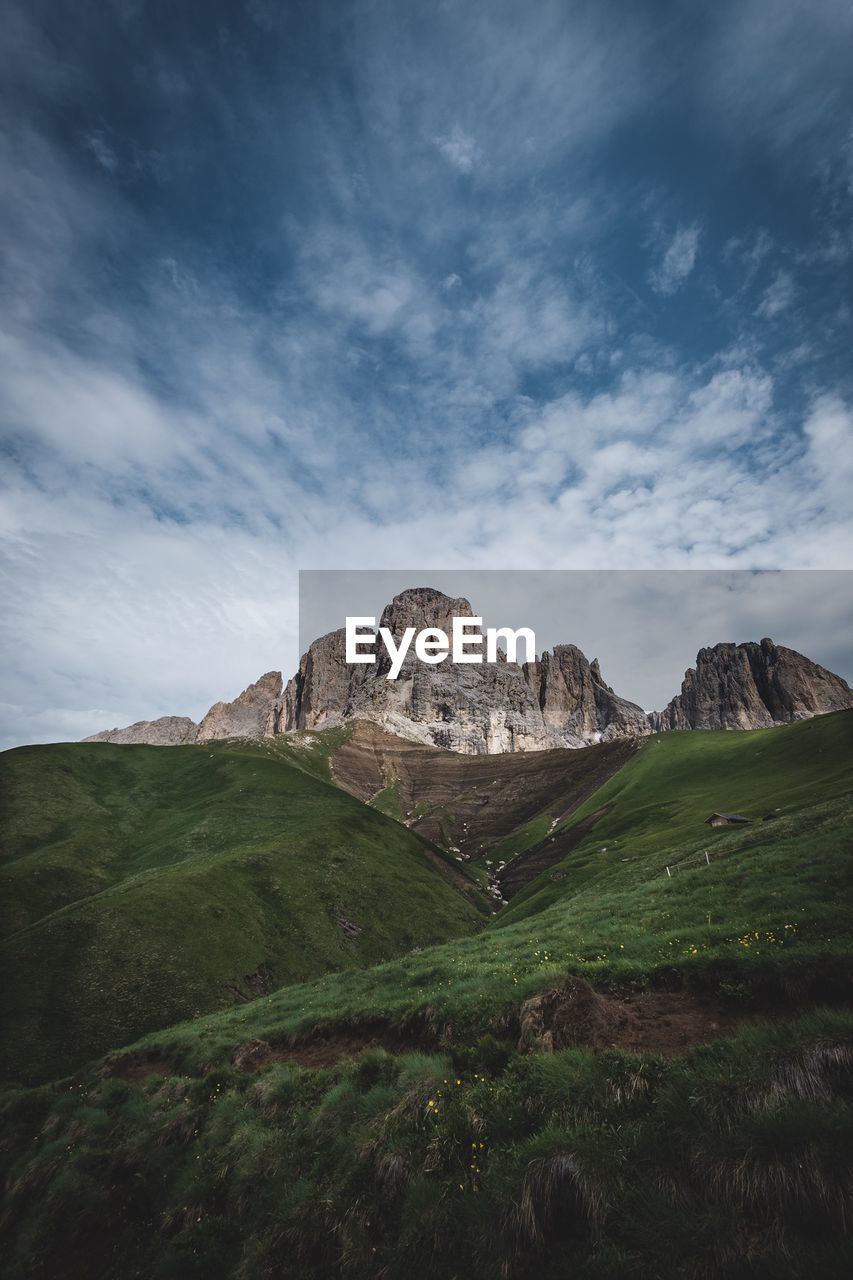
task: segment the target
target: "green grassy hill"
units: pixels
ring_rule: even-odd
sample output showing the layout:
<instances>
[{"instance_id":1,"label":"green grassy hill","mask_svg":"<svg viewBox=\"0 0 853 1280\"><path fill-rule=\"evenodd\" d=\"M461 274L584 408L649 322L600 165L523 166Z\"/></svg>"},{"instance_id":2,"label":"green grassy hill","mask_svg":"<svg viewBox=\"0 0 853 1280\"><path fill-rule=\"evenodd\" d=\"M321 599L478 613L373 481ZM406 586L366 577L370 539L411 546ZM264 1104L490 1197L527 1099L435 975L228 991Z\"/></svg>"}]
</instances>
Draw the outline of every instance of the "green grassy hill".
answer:
<instances>
[{"instance_id":1,"label":"green grassy hill","mask_svg":"<svg viewBox=\"0 0 853 1280\"><path fill-rule=\"evenodd\" d=\"M459 870L414 834L323 781L330 743L322 739L309 744L217 744L175 748L73 744L24 748L0 756L0 819L3 997L3 1045L0 1076L33 1079L72 1068L94 1055L150 1029L329 971L367 965L410 949L472 931L482 915Z\"/></svg>"},{"instance_id":2,"label":"green grassy hill","mask_svg":"<svg viewBox=\"0 0 853 1280\"><path fill-rule=\"evenodd\" d=\"M666 745L693 783L714 790L711 760L764 743L767 787L779 775L787 797L786 812L773 821L717 832L703 825L705 797L696 797L694 819L682 818L674 841L667 816L656 829L635 774L646 773L654 787L663 787L668 766L654 739L587 803L594 811L619 783L637 802L635 857L587 842L478 933L358 972L341 973L272 993L268 998L149 1037L147 1042L191 1064L227 1060L234 1046L257 1037L278 1037L377 1016L396 1026L418 1021L471 1038L508 1024L521 1000L571 972L604 989L630 984L712 990L737 988L738 997L784 995L789 983L807 991L811 974L818 986L849 992L853 951L853 915L849 910L853 865L853 712L844 712L781 729L748 733L671 734ZM831 763L824 782L815 776L798 793L783 765L786 758L818 772L812 763L825 753ZM631 808L619 815L616 806L610 816L630 832Z\"/></svg>"},{"instance_id":3,"label":"green grassy hill","mask_svg":"<svg viewBox=\"0 0 853 1280\"><path fill-rule=\"evenodd\" d=\"M849 907L853 872L853 712L763 733L663 735L652 739L564 824L566 831L602 810L599 820L487 929L373 966L332 973L160 1031L61 1082L8 1092L2 1100L7 1198L3 1255L14 1277L218 1277L239 1280L284 1274L296 1280L412 1276L415 1280L617 1278L841 1277L852 1267L849 1152L853 1141L853 919ZM712 831L702 821L713 808L741 811L757 819L743 829Z\"/></svg>"},{"instance_id":4,"label":"green grassy hill","mask_svg":"<svg viewBox=\"0 0 853 1280\"><path fill-rule=\"evenodd\" d=\"M637 876L702 865L706 849L711 860L728 854L744 840L747 847L775 842L789 833L787 819L808 808L849 795L853 789L853 714L841 712L778 728L749 732L694 732L658 734L645 741L630 761L548 837L558 852L562 841L570 852L567 862L556 858L556 867L517 895L499 921L503 926L576 892L587 883L601 886L615 876L622 887ZM752 820L749 828L709 828L703 822L714 810L740 814ZM510 868L524 862L532 851L525 851Z\"/></svg>"}]
</instances>

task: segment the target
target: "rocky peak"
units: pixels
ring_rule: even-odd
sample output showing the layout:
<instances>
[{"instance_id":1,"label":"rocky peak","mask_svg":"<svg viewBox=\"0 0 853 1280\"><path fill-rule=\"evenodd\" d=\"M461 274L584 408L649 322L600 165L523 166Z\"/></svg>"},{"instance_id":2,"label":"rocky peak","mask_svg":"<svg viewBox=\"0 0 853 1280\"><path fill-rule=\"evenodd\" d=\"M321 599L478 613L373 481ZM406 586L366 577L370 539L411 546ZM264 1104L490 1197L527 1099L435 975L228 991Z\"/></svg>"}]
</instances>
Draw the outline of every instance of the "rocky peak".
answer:
<instances>
[{"instance_id":1,"label":"rocky peak","mask_svg":"<svg viewBox=\"0 0 853 1280\"><path fill-rule=\"evenodd\" d=\"M122 744L181 745L231 737L268 737L279 731L281 724L281 710L282 674L272 670L250 685L232 703L216 702L198 724L186 717L163 717L154 721L140 721L126 728L104 731L90 737L86 741Z\"/></svg>"},{"instance_id":2,"label":"rocky peak","mask_svg":"<svg viewBox=\"0 0 853 1280\"><path fill-rule=\"evenodd\" d=\"M646 714L639 706L619 697L603 680L597 658L591 664L576 645L556 645L553 652L544 652L536 665L538 672L539 699L544 724L557 726L585 741L609 740L614 737L640 735L648 731Z\"/></svg>"},{"instance_id":3,"label":"rocky peak","mask_svg":"<svg viewBox=\"0 0 853 1280\"><path fill-rule=\"evenodd\" d=\"M397 595L383 611L379 625L388 628L395 637L401 636L407 627L414 627L417 633L427 627L443 629L449 636L453 617L471 617L475 615L470 604L465 598L452 598L433 588L422 587L405 590Z\"/></svg>"},{"instance_id":4,"label":"rocky peak","mask_svg":"<svg viewBox=\"0 0 853 1280\"><path fill-rule=\"evenodd\" d=\"M760 642L722 643L698 651L695 667L686 671L680 692L663 711L650 713L649 720L653 729L754 729L790 722L833 711L853 707L853 692L843 679L795 651L775 644L772 639L764 638Z\"/></svg>"},{"instance_id":5,"label":"rocky peak","mask_svg":"<svg viewBox=\"0 0 853 1280\"><path fill-rule=\"evenodd\" d=\"M363 665L349 666L345 659L345 630L340 628L315 640L301 659L298 670L288 683L284 692L281 730L322 728L326 724L340 723L350 703L353 691L364 682L366 672L369 668Z\"/></svg>"},{"instance_id":6,"label":"rocky peak","mask_svg":"<svg viewBox=\"0 0 853 1280\"><path fill-rule=\"evenodd\" d=\"M539 660L521 665L504 661L460 666L447 662L425 667L410 649L396 681L385 679L390 663L380 647L377 664L348 667L344 661L344 632L338 631L312 644L285 693L284 727L294 729L319 727L353 719L368 720L399 736L471 754L576 746L620 736L635 736L649 731L644 710L615 696L576 646L563 644ZM437 627L451 634L453 617L474 617L469 601L447 596L429 587L401 592L383 612L380 622L398 639L407 627Z\"/></svg>"},{"instance_id":7,"label":"rocky peak","mask_svg":"<svg viewBox=\"0 0 853 1280\"><path fill-rule=\"evenodd\" d=\"M245 689L234 701L229 703L219 702L212 706L198 726L197 740L201 742L229 737L272 737L277 728L277 713L281 710L279 702L282 691L282 673L271 670Z\"/></svg>"}]
</instances>

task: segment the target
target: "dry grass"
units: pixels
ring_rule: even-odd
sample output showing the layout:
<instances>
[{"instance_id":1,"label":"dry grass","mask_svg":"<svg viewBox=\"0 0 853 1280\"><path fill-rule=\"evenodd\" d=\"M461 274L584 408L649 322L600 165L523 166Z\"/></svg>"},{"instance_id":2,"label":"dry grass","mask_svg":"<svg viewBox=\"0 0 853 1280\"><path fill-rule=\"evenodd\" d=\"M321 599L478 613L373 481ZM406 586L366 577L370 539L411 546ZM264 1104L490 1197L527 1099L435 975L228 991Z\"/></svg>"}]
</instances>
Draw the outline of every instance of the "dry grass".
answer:
<instances>
[{"instance_id":1,"label":"dry grass","mask_svg":"<svg viewBox=\"0 0 853 1280\"><path fill-rule=\"evenodd\" d=\"M519 1197L511 1211L508 1225L518 1253L543 1249L554 1237L584 1235L602 1224L606 1208L606 1200L600 1187L576 1154L566 1151L530 1161L524 1176Z\"/></svg>"}]
</instances>

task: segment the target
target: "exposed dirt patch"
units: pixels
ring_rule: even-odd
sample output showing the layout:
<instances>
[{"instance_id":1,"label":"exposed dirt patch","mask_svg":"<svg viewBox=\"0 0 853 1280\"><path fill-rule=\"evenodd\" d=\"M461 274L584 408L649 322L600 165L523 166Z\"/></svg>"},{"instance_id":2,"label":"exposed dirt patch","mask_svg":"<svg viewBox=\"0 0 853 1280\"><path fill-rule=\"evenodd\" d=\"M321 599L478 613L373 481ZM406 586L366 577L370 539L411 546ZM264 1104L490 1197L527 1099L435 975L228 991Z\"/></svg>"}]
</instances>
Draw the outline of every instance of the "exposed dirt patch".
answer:
<instances>
[{"instance_id":1,"label":"exposed dirt patch","mask_svg":"<svg viewBox=\"0 0 853 1280\"><path fill-rule=\"evenodd\" d=\"M105 1077L122 1079L131 1082L140 1082L151 1076L157 1076L163 1078L189 1074L178 1069L174 1061L164 1055L143 1055L127 1052L107 1061L99 1073Z\"/></svg>"},{"instance_id":2,"label":"exposed dirt patch","mask_svg":"<svg viewBox=\"0 0 853 1280\"><path fill-rule=\"evenodd\" d=\"M581 1047L599 1051L615 1047L631 1052L650 1052L672 1057L687 1052L696 1046L732 1035L745 1021L779 1012L729 1004L711 994L696 992L628 992L604 995L579 978L571 978L523 1003L518 1014L519 1052L551 1052L568 1047ZM231 1063L237 1070L254 1072L274 1062L287 1062L306 1067L327 1068L343 1057L356 1055L368 1047L380 1047L391 1053L422 1051L453 1051L453 1043L435 1033L392 1028L378 1019L367 1024L331 1029L310 1036L279 1042L258 1039L236 1048Z\"/></svg>"},{"instance_id":3,"label":"exposed dirt patch","mask_svg":"<svg viewBox=\"0 0 853 1280\"><path fill-rule=\"evenodd\" d=\"M357 721L347 741L333 754L330 764L335 782L365 803L393 783L398 786L403 820L423 837L445 848L451 846L475 859L536 816L545 813L557 820L564 818L593 793L626 762L638 747L638 739L618 740L581 749L558 749L539 752L470 756L401 739L372 724Z\"/></svg>"},{"instance_id":4,"label":"exposed dirt patch","mask_svg":"<svg viewBox=\"0 0 853 1280\"><path fill-rule=\"evenodd\" d=\"M729 1005L709 994L683 991L627 993L623 995L605 995L596 992L583 980L571 977L558 987L542 993L525 1002L520 1009L521 1036L518 1049L545 1052L576 1046L601 1050L613 1047L635 1052L651 1052L672 1057L699 1045L723 1038L757 1015L757 1011Z\"/></svg>"},{"instance_id":5,"label":"exposed dirt patch","mask_svg":"<svg viewBox=\"0 0 853 1280\"><path fill-rule=\"evenodd\" d=\"M789 1014L792 1006L734 1005L709 993L685 991L630 991L602 994L580 978L568 977L558 986L535 995L520 1006L515 1024L519 1031L517 1048L519 1052L548 1053L574 1046L600 1052L611 1048L673 1057L733 1034L746 1022ZM278 1061L315 1069L332 1067L343 1058L356 1056L368 1048L381 1048L392 1054L412 1052L454 1052L453 1040L427 1025L392 1027L378 1018L278 1040L256 1039L237 1046L230 1061L235 1070L252 1074ZM139 1083L150 1076L166 1077L187 1074L167 1055L124 1053L111 1059L100 1069L103 1075Z\"/></svg>"},{"instance_id":6,"label":"exposed dirt patch","mask_svg":"<svg viewBox=\"0 0 853 1280\"><path fill-rule=\"evenodd\" d=\"M728 1006L711 995L692 992L646 992L604 996L581 980L569 978L564 984L524 1002L519 1015L521 1031L518 1047L519 1051L550 1052L568 1047L582 1047L600 1051L615 1047L632 1052L652 1052L672 1057L696 1047L730 1035L743 1023L758 1015L756 1010ZM239 1071L255 1072L274 1062L287 1062L310 1068L329 1068L343 1057L354 1056L371 1047L380 1047L391 1053L446 1049L452 1051L452 1045L375 1025L371 1030L361 1028L326 1032L299 1041L275 1043L260 1038L238 1047L231 1063Z\"/></svg>"}]
</instances>

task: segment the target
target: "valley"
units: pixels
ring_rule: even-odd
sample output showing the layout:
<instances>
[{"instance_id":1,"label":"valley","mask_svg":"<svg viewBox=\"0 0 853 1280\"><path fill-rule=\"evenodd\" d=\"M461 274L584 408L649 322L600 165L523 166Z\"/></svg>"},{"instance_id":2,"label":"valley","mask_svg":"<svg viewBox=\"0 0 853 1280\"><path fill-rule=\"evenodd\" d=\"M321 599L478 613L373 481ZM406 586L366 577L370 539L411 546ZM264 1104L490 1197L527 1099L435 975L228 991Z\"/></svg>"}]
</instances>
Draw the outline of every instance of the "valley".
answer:
<instances>
[{"instance_id":1,"label":"valley","mask_svg":"<svg viewBox=\"0 0 853 1280\"><path fill-rule=\"evenodd\" d=\"M848 1154L853 1127L853 936L849 906L853 851L853 713L845 711L753 732L666 733L578 750L468 758L403 740L365 723L274 738L166 748L84 745L7 752L3 814L12 973L2 1151L7 1187L4 1246L11 1276L297 1276L518 1277L694 1275L697 1255L712 1260L702 1275L765 1274L843 1276L850 1267ZM501 863L509 904L493 916L484 871ZM703 820L715 810L743 813L748 824L711 830ZM146 950L166 979L153 985ZM182 1010L165 991L190 994Z\"/></svg>"},{"instance_id":2,"label":"valley","mask_svg":"<svg viewBox=\"0 0 853 1280\"><path fill-rule=\"evenodd\" d=\"M524 754L466 756L410 742L390 734L370 722L355 721L343 742L330 755L330 769L337 784L358 798L392 816L426 838L469 859L481 860L499 848L520 847L536 830L547 829L566 816L629 760L638 743L623 739L576 751L555 750Z\"/></svg>"}]
</instances>

